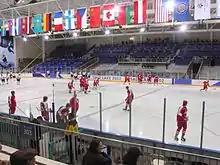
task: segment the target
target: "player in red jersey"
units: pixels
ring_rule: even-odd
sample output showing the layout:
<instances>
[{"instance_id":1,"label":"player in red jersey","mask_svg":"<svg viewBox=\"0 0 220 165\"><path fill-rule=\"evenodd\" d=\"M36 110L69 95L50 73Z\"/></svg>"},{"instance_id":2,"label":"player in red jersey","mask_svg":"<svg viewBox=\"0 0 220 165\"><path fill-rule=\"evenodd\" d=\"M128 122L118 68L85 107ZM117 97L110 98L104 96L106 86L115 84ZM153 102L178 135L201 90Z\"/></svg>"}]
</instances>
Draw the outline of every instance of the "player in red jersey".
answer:
<instances>
[{"instance_id":1,"label":"player in red jersey","mask_svg":"<svg viewBox=\"0 0 220 165\"><path fill-rule=\"evenodd\" d=\"M8 97L9 112L9 114L15 114L16 108L16 102L15 91L11 91L11 96Z\"/></svg>"},{"instance_id":2,"label":"player in red jersey","mask_svg":"<svg viewBox=\"0 0 220 165\"><path fill-rule=\"evenodd\" d=\"M68 119L69 114L70 104L68 103L67 102L66 106L61 106L56 113L56 118L58 123L66 123Z\"/></svg>"},{"instance_id":3,"label":"player in red jersey","mask_svg":"<svg viewBox=\"0 0 220 165\"><path fill-rule=\"evenodd\" d=\"M76 116L76 114L79 108L79 100L78 100L76 92L74 90L74 95L73 96L70 100L71 114L72 118L75 118Z\"/></svg>"},{"instance_id":4,"label":"player in red jersey","mask_svg":"<svg viewBox=\"0 0 220 165\"><path fill-rule=\"evenodd\" d=\"M51 111L51 110L48 105L48 101L47 103L48 99L48 98L49 97L45 96L44 95L43 100L40 104L40 109L42 118L46 121L49 121L49 114Z\"/></svg>"},{"instance_id":5,"label":"player in red jersey","mask_svg":"<svg viewBox=\"0 0 220 165\"><path fill-rule=\"evenodd\" d=\"M154 78L154 85L158 85L159 81L159 77L156 75Z\"/></svg>"},{"instance_id":6,"label":"player in red jersey","mask_svg":"<svg viewBox=\"0 0 220 165\"><path fill-rule=\"evenodd\" d=\"M122 110L131 110L126 108L130 107L128 108L130 108L132 102L134 98L134 95L132 90L128 88L130 87L126 86L127 94L127 96L125 100L126 104L125 103L125 108Z\"/></svg>"},{"instance_id":7,"label":"player in red jersey","mask_svg":"<svg viewBox=\"0 0 220 165\"><path fill-rule=\"evenodd\" d=\"M93 82L93 88L96 89L97 89L97 88L99 85L99 78L95 78Z\"/></svg>"},{"instance_id":8,"label":"player in red jersey","mask_svg":"<svg viewBox=\"0 0 220 165\"><path fill-rule=\"evenodd\" d=\"M138 83L142 84L143 79L143 75L142 72L140 72L137 77Z\"/></svg>"},{"instance_id":9,"label":"player in red jersey","mask_svg":"<svg viewBox=\"0 0 220 165\"><path fill-rule=\"evenodd\" d=\"M83 86L84 93L87 94L88 93L89 85L89 80L87 79L85 79Z\"/></svg>"},{"instance_id":10,"label":"player in red jersey","mask_svg":"<svg viewBox=\"0 0 220 165\"><path fill-rule=\"evenodd\" d=\"M199 90L201 91L204 90L207 92L209 86L210 88L209 81L204 81L203 84L203 88Z\"/></svg>"},{"instance_id":11,"label":"player in red jersey","mask_svg":"<svg viewBox=\"0 0 220 165\"><path fill-rule=\"evenodd\" d=\"M124 80L124 84L123 84L124 86L126 82L127 83L130 85L130 78L128 74L126 74Z\"/></svg>"},{"instance_id":12,"label":"player in red jersey","mask_svg":"<svg viewBox=\"0 0 220 165\"><path fill-rule=\"evenodd\" d=\"M72 91L74 88L73 82L75 82L73 80L69 82L68 85L69 93L72 93Z\"/></svg>"},{"instance_id":13,"label":"player in red jersey","mask_svg":"<svg viewBox=\"0 0 220 165\"><path fill-rule=\"evenodd\" d=\"M184 99L182 106L179 107L177 114L177 128L175 136L175 140L177 141L179 140L178 137L179 134L182 129L182 133L181 140L183 141L187 140L185 138L185 134L187 130L187 123L188 119L187 112L188 110L187 106L188 102L185 100Z\"/></svg>"},{"instance_id":14,"label":"player in red jersey","mask_svg":"<svg viewBox=\"0 0 220 165\"><path fill-rule=\"evenodd\" d=\"M83 91L84 89L84 88L86 81L85 77L81 76L80 81L80 90Z\"/></svg>"},{"instance_id":15,"label":"player in red jersey","mask_svg":"<svg viewBox=\"0 0 220 165\"><path fill-rule=\"evenodd\" d=\"M150 83L151 83L152 78L150 73L148 73L147 78L147 82Z\"/></svg>"}]
</instances>

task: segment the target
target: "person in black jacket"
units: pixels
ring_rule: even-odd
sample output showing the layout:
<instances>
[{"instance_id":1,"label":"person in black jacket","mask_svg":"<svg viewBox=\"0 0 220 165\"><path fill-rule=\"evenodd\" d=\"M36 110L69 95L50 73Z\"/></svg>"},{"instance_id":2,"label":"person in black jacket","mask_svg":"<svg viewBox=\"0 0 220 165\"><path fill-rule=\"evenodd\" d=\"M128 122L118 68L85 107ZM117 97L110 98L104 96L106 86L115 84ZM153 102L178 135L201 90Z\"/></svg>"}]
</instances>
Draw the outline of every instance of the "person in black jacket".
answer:
<instances>
[{"instance_id":1,"label":"person in black jacket","mask_svg":"<svg viewBox=\"0 0 220 165\"><path fill-rule=\"evenodd\" d=\"M111 159L106 153L102 152L102 142L100 140L96 139L95 139L91 141L89 148L86 154L83 158L82 165L112 165L112 161Z\"/></svg>"},{"instance_id":2,"label":"person in black jacket","mask_svg":"<svg viewBox=\"0 0 220 165\"><path fill-rule=\"evenodd\" d=\"M130 147L132 148L129 148L128 152L123 156L122 161L123 165L137 165L137 163L139 156L143 155L141 151L140 152L139 148L135 147Z\"/></svg>"}]
</instances>

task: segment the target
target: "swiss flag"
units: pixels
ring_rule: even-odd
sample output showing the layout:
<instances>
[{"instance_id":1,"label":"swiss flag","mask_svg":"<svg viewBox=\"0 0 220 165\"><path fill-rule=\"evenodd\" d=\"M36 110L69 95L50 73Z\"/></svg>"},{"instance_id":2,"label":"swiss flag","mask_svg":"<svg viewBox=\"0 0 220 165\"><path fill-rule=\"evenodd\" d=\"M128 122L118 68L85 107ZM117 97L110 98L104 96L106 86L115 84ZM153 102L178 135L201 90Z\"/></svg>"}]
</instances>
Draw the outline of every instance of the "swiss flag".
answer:
<instances>
[{"instance_id":1,"label":"swiss flag","mask_svg":"<svg viewBox=\"0 0 220 165\"><path fill-rule=\"evenodd\" d=\"M114 26L115 24L115 13L114 9L115 5L113 4L104 4L103 7L103 20L102 25L105 26Z\"/></svg>"}]
</instances>

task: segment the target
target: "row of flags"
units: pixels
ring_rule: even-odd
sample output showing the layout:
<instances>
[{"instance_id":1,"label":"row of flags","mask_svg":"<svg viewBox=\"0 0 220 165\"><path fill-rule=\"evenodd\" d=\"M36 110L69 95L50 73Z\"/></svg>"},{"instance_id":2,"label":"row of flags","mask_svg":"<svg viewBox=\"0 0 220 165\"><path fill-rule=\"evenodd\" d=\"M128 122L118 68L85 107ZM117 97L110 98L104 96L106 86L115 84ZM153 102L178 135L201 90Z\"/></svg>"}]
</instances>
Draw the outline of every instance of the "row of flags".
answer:
<instances>
[{"instance_id":1,"label":"row of flags","mask_svg":"<svg viewBox=\"0 0 220 165\"><path fill-rule=\"evenodd\" d=\"M9 35L12 36L26 35L33 33L40 33L54 31L58 31L78 29L94 28L98 28L102 26L107 27L118 25L141 24L146 24L147 18L147 0L136 0L131 4L117 4L118 11L115 10L116 4L105 4L102 6L99 5L95 6L89 6L88 12L86 7L75 9L69 9L64 11L60 11L52 13L48 13L35 15L31 17L26 17L13 19L2 21L0 23L1 29L0 27L1 36L5 36L7 31L9 31ZM189 6L189 0L174 0L174 8L171 10L166 6L167 0L155 0L154 8L155 18L154 22L158 23L174 21L187 21L190 19ZM210 19L210 0L195 0L194 19ZM220 1L220 0L217 0L217 4ZM131 9L133 9L133 15L132 13Z\"/></svg>"}]
</instances>

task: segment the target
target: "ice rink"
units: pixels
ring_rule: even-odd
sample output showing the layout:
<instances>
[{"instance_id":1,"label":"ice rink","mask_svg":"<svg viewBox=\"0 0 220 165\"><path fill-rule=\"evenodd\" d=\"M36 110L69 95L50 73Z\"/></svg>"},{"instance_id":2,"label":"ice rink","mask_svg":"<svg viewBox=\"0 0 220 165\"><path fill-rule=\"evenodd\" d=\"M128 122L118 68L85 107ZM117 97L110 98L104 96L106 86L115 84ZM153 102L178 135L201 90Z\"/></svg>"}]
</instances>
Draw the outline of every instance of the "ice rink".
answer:
<instances>
[{"instance_id":1,"label":"ice rink","mask_svg":"<svg viewBox=\"0 0 220 165\"><path fill-rule=\"evenodd\" d=\"M187 145L199 147L200 142L201 128L202 105L202 101L206 102L205 116L204 139L203 147L215 150L220 150L220 130L218 126L220 119L220 107L219 109L220 88L210 88L208 92L200 92L198 86L174 86L170 85L160 86L154 86L150 84L139 84L133 83L131 86L135 96L132 107L132 136L140 137L149 139L162 140L163 117L163 102L165 97L167 99L166 116L166 127L165 142L174 144L175 142L177 144L173 139L176 129L176 114L179 107L184 99L188 100L188 113L189 119L185 145ZM126 96L125 86L120 83L100 82L101 87L98 91L91 90L90 94L77 93L80 101L80 108L78 112L78 118L79 126L82 127L99 130L99 92L101 92L103 97L102 101L103 117L103 131L123 135L128 135L129 125L129 112L122 110L124 106L124 100ZM67 86L68 80L54 80L38 78L21 79L21 85L17 86L15 81L12 80L8 85L0 86L0 111L3 112L8 113L7 99L12 89L16 91L17 104L18 108L16 112L16 115L28 116L30 108L35 117L41 115L37 108L44 95L49 96L50 103L52 102L53 90L52 82L54 85L56 111L61 105L65 105L69 100L71 96L68 92ZM78 89L78 85L76 82L76 86Z\"/></svg>"}]
</instances>

